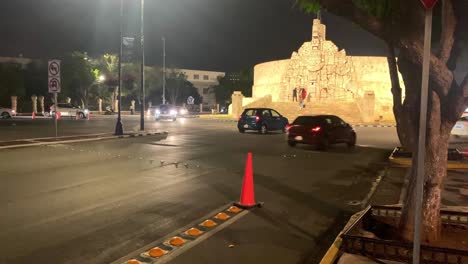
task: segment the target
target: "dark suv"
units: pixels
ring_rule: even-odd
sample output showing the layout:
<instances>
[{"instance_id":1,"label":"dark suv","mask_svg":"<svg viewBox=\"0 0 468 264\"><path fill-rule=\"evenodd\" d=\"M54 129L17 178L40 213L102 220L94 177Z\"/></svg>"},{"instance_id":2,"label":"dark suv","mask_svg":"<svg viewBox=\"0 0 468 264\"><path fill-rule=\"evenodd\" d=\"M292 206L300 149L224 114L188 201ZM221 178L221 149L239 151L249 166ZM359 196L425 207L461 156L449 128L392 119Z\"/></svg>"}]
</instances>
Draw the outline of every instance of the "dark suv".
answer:
<instances>
[{"instance_id":1,"label":"dark suv","mask_svg":"<svg viewBox=\"0 0 468 264\"><path fill-rule=\"evenodd\" d=\"M299 116L288 128L288 143L290 146L294 146L298 143L317 145L321 150L327 150L330 144L341 143L346 143L350 148L356 144L356 134L353 128L339 117L332 115L319 115L317 116Z\"/></svg>"},{"instance_id":2,"label":"dark suv","mask_svg":"<svg viewBox=\"0 0 468 264\"><path fill-rule=\"evenodd\" d=\"M265 134L269 131L279 131L286 132L286 127L288 124L288 119L284 117L279 113L275 110L268 108L246 108L240 117L238 123L238 129L241 134L248 130L252 130L257 131L262 134Z\"/></svg>"}]
</instances>

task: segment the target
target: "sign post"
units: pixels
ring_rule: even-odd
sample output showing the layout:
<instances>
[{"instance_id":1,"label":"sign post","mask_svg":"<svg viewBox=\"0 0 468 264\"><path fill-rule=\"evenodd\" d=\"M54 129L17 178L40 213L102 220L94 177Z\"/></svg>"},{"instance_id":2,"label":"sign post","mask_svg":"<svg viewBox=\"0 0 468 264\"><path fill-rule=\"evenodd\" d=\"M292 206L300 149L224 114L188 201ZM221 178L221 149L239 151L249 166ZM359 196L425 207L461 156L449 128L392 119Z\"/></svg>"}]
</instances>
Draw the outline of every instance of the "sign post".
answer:
<instances>
[{"instance_id":1,"label":"sign post","mask_svg":"<svg viewBox=\"0 0 468 264\"><path fill-rule=\"evenodd\" d=\"M58 123L57 118L59 114L58 102L57 98L57 94L61 92L61 61L59 60L49 60L48 65L48 87L49 93L53 93L54 95L54 100L55 122L55 135L57 138L58 134Z\"/></svg>"},{"instance_id":2,"label":"sign post","mask_svg":"<svg viewBox=\"0 0 468 264\"><path fill-rule=\"evenodd\" d=\"M425 153L427 118L428 92L430 69L431 42L432 24L432 9L437 2L437 0L420 0L425 8L425 25L424 48L422 68L422 78L420 110L419 131L417 154L417 166L416 170L417 174L416 184L415 203L414 235L413 254L413 264L420 264L420 258L422 215L422 209L424 186L425 170L424 166L425 160Z\"/></svg>"}]
</instances>

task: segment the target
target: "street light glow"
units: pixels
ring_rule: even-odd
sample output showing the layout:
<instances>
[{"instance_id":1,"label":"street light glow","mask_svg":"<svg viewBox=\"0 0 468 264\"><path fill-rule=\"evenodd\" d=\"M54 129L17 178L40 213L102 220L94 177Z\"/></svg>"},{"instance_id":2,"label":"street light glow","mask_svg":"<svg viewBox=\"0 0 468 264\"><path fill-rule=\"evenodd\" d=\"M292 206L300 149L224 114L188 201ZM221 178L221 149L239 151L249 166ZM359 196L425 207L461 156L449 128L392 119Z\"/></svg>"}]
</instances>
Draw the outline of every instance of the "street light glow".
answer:
<instances>
[{"instance_id":1,"label":"street light glow","mask_svg":"<svg viewBox=\"0 0 468 264\"><path fill-rule=\"evenodd\" d=\"M107 78L103 75L100 75L98 78L99 82L104 82L106 79Z\"/></svg>"}]
</instances>

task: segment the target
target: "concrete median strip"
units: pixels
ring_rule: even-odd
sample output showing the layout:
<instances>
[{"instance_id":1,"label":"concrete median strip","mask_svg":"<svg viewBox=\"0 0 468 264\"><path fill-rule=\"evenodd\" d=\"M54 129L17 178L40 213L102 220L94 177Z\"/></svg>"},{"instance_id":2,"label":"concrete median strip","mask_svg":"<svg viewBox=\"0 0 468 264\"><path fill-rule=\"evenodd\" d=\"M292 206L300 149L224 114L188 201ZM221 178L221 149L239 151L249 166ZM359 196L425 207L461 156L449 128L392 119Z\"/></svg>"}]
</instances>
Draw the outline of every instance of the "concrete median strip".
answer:
<instances>
[{"instance_id":1,"label":"concrete median strip","mask_svg":"<svg viewBox=\"0 0 468 264\"><path fill-rule=\"evenodd\" d=\"M161 239L150 244L112 263L113 264L140 264L167 263L181 254L197 245L230 225L248 213L248 210L244 210L234 206L225 205L217 209L206 216L193 222L186 226L166 236Z\"/></svg>"},{"instance_id":2,"label":"concrete median strip","mask_svg":"<svg viewBox=\"0 0 468 264\"><path fill-rule=\"evenodd\" d=\"M135 137L136 135L140 137L147 136L161 135L168 134L167 132L146 132L142 133L131 133L120 136L115 135L107 133L68 136L58 137L24 139L22 139L7 141L0 141L0 149L10 149L28 147L49 145L71 143L94 141L104 140L108 139L125 138Z\"/></svg>"}]
</instances>

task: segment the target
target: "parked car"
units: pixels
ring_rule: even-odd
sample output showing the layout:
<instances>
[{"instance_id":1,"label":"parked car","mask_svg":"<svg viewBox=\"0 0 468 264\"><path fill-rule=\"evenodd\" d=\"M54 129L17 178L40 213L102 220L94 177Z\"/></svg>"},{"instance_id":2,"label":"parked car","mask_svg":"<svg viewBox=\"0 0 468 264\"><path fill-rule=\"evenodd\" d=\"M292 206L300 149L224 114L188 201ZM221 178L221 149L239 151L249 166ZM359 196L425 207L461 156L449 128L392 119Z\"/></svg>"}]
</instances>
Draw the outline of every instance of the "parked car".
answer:
<instances>
[{"instance_id":1,"label":"parked car","mask_svg":"<svg viewBox=\"0 0 468 264\"><path fill-rule=\"evenodd\" d=\"M468 116L463 116L465 117L461 117L456 123L451 132L451 135L454 135L455 137L468 136Z\"/></svg>"},{"instance_id":2,"label":"parked car","mask_svg":"<svg viewBox=\"0 0 468 264\"><path fill-rule=\"evenodd\" d=\"M245 131L252 130L257 131L261 134L265 134L270 131L279 131L286 132L286 127L288 124L288 119L284 117L274 109L266 108L249 108L244 110L238 121L238 129L240 133L244 133Z\"/></svg>"},{"instance_id":3,"label":"parked car","mask_svg":"<svg viewBox=\"0 0 468 264\"><path fill-rule=\"evenodd\" d=\"M169 120L176 121L178 113L177 109L175 106L166 104L167 105L161 105L156 108L155 113L155 119L156 121L165 120Z\"/></svg>"},{"instance_id":4,"label":"parked car","mask_svg":"<svg viewBox=\"0 0 468 264\"><path fill-rule=\"evenodd\" d=\"M87 118L89 114L89 110L87 109L82 109L82 108L69 103L58 103L58 109L60 112L61 117L65 116L74 117L79 116L79 118ZM55 104L53 104L50 108L50 115L54 117L55 117L56 112L55 108Z\"/></svg>"},{"instance_id":5,"label":"parked car","mask_svg":"<svg viewBox=\"0 0 468 264\"><path fill-rule=\"evenodd\" d=\"M319 148L326 151L331 144L342 143L346 143L350 148L356 145L356 134L353 128L339 117L332 115L318 115L316 116L301 116L295 119L295 120L288 128L287 142L290 146L294 146L299 143L304 144L317 145Z\"/></svg>"},{"instance_id":6,"label":"parked car","mask_svg":"<svg viewBox=\"0 0 468 264\"><path fill-rule=\"evenodd\" d=\"M16 112L13 110L9 108L0 107L0 118L3 119L8 119L12 117L12 116L16 116Z\"/></svg>"}]
</instances>

